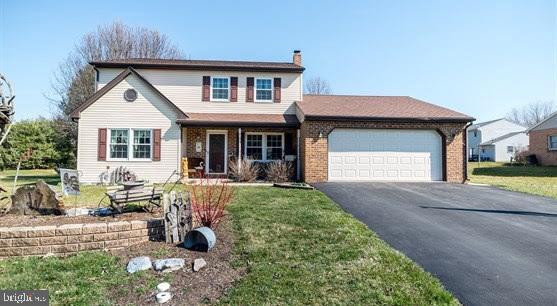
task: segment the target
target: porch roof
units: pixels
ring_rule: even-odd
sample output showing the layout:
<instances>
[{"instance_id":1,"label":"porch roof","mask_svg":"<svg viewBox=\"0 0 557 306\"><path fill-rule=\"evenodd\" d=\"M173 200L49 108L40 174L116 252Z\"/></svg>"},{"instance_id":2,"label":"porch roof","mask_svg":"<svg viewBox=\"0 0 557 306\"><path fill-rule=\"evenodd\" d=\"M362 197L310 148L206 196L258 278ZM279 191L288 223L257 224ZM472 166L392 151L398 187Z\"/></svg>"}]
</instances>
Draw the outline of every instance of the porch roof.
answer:
<instances>
[{"instance_id":1,"label":"porch roof","mask_svg":"<svg viewBox=\"0 0 557 306\"><path fill-rule=\"evenodd\" d=\"M218 127L271 127L296 128L300 125L296 115L276 114L248 114L226 113L187 113L187 118L180 118L176 121L183 126L195 126Z\"/></svg>"}]
</instances>

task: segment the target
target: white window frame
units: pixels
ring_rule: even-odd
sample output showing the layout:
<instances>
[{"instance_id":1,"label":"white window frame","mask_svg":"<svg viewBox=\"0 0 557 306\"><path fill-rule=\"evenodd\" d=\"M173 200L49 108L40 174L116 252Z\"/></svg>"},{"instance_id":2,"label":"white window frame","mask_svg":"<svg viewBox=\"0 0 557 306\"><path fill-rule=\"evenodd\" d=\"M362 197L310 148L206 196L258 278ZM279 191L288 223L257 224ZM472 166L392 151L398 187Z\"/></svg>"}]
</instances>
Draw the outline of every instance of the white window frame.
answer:
<instances>
[{"instance_id":1,"label":"white window frame","mask_svg":"<svg viewBox=\"0 0 557 306\"><path fill-rule=\"evenodd\" d=\"M108 128L107 131L107 151L106 155L107 157L107 161L152 161L153 155L153 150L154 142L153 135L154 137L153 129L149 128ZM111 144L111 130L128 130L128 158L111 158L110 150ZM134 158L133 155L134 135L136 130L146 130L150 131L151 138L150 151L150 158Z\"/></svg>"},{"instance_id":2,"label":"white window frame","mask_svg":"<svg viewBox=\"0 0 557 306\"><path fill-rule=\"evenodd\" d=\"M548 150L552 151L556 151L557 149L557 147L551 147L551 137L556 137L557 139L557 135L549 135L547 138L548 143L547 144Z\"/></svg>"},{"instance_id":3,"label":"white window frame","mask_svg":"<svg viewBox=\"0 0 557 306\"><path fill-rule=\"evenodd\" d=\"M507 146L507 153L514 153L514 147L512 146Z\"/></svg>"},{"instance_id":4,"label":"white window frame","mask_svg":"<svg viewBox=\"0 0 557 306\"><path fill-rule=\"evenodd\" d=\"M267 159L267 135L281 135L281 140L282 138L281 145L282 155L280 160L284 159L284 154L285 138L284 133L278 132L246 132L244 138L244 157L247 158L247 139L248 135L261 135L262 137L262 159L258 160L254 160L254 161L261 162L271 162L276 160L271 160Z\"/></svg>"},{"instance_id":5,"label":"white window frame","mask_svg":"<svg viewBox=\"0 0 557 306\"><path fill-rule=\"evenodd\" d=\"M230 77L220 76L213 76L211 77L210 96L210 100L214 102L228 102L230 101L231 91L231 79ZM226 99L217 99L213 97L213 91L214 79L227 79L228 81L228 89L227 87L228 93L228 98ZM217 89L221 89L223 88L219 88Z\"/></svg>"},{"instance_id":6,"label":"white window frame","mask_svg":"<svg viewBox=\"0 0 557 306\"><path fill-rule=\"evenodd\" d=\"M274 79L272 78L266 77L262 77L260 78L255 78L254 83L254 100L255 102L264 103L273 103L274 99ZM268 100L261 100L257 99L257 80L270 80L271 82L271 98Z\"/></svg>"}]
</instances>

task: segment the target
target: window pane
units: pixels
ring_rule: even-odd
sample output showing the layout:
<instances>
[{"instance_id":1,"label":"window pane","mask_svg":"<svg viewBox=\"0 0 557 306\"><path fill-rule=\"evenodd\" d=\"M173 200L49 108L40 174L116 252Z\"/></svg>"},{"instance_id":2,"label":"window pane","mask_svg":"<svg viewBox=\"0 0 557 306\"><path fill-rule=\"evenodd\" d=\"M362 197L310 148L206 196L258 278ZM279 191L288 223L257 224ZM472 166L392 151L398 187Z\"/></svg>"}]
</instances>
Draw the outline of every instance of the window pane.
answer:
<instances>
[{"instance_id":1,"label":"window pane","mask_svg":"<svg viewBox=\"0 0 557 306\"><path fill-rule=\"evenodd\" d=\"M282 149L282 135L267 135L266 139L267 143L266 142L267 148L267 159L270 160L278 160L282 159L283 152Z\"/></svg>"},{"instance_id":2,"label":"window pane","mask_svg":"<svg viewBox=\"0 0 557 306\"><path fill-rule=\"evenodd\" d=\"M270 79L257 79L256 82L256 89L272 89L272 80Z\"/></svg>"},{"instance_id":3,"label":"window pane","mask_svg":"<svg viewBox=\"0 0 557 306\"><path fill-rule=\"evenodd\" d=\"M134 135L133 158L151 158L151 130L134 130Z\"/></svg>"},{"instance_id":4,"label":"window pane","mask_svg":"<svg viewBox=\"0 0 557 306\"><path fill-rule=\"evenodd\" d=\"M272 100L272 79L256 79L256 100Z\"/></svg>"},{"instance_id":5,"label":"window pane","mask_svg":"<svg viewBox=\"0 0 557 306\"><path fill-rule=\"evenodd\" d=\"M212 81L213 81L212 88L213 99L221 99L225 100L228 99L228 94L229 82L228 78L213 78Z\"/></svg>"},{"instance_id":6,"label":"window pane","mask_svg":"<svg viewBox=\"0 0 557 306\"><path fill-rule=\"evenodd\" d=\"M228 89L213 89L213 98L216 99L228 99Z\"/></svg>"},{"instance_id":7,"label":"window pane","mask_svg":"<svg viewBox=\"0 0 557 306\"><path fill-rule=\"evenodd\" d=\"M550 148L557 148L557 136L550 136Z\"/></svg>"},{"instance_id":8,"label":"window pane","mask_svg":"<svg viewBox=\"0 0 557 306\"><path fill-rule=\"evenodd\" d=\"M249 146L246 150L246 156L248 159L257 160L261 160L262 158L262 148L251 148Z\"/></svg>"},{"instance_id":9,"label":"window pane","mask_svg":"<svg viewBox=\"0 0 557 306\"><path fill-rule=\"evenodd\" d=\"M262 135L247 135L247 145L248 147L252 147L256 146L257 147L261 147L262 145Z\"/></svg>"},{"instance_id":10,"label":"window pane","mask_svg":"<svg viewBox=\"0 0 557 306\"><path fill-rule=\"evenodd\" d=\"M259 100L271 100L272 98L272 91L270 90L257 90L256 93L256 99Z\"/></svg>"},{"instance_id":11,"label":"window pane","mask_svg":"<svg viewBox=\"0 0 557 306\"><path fill-rule=\"evenodd\" d=\"M255 135L251 134L253 135L247 135L246 138L246 157L249 159L258 160L262 160L263 156L263 135Z\"/></svg>"},{"instance_id":12,"label":"window pane","mask_svg":"<svg viewBox=\"0 0 557 306\"><path fill-rule=\"evenodd\" d=\"M110 136L110 158L128 158L128 129L112 129Z\"/></svg>"}]
</instances>

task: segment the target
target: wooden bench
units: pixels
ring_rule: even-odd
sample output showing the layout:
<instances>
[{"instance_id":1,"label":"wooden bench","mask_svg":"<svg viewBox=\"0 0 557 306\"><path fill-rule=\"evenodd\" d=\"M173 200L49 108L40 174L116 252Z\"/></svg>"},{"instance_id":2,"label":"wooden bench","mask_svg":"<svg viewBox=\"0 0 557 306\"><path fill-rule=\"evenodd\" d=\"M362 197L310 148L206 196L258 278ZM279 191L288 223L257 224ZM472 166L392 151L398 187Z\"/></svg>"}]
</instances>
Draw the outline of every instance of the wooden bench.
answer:
<instances>
[{"instance_id":1,"label":"wooden bench","mask_svg":"<svg viewBox=\"0 0 557 306\"><path fill-rule=\"evenodd\" d=\"M136 189L126 190L125 191L122 185L111 186L107 187L107 191L106 194L110 201L110 206L119 213L122 213L123 211L129 203L140 202L147 202L148 205L154 205L160 208L163 193L163 189L157 188L151 184Z\"/></svg>"}]
</instances>

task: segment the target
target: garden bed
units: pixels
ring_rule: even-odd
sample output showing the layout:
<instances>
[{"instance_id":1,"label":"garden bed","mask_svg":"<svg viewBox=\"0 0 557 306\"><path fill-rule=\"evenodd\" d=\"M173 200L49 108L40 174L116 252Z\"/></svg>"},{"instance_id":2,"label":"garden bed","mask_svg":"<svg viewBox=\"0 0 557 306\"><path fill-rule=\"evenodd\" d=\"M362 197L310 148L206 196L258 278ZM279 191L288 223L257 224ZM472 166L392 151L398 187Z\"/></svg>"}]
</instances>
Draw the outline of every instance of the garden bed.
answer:
<instances>
[{"instance_id":1,"label":"garden bed","mask_svg":"<svg viewBox=\"0 0 557 306\"><path fill-rule=\"evenodd\" d=\"M23 226L44 226L85 223L104 223L109 222L132 221L134 220L143 221L162 217L162 213L160 209L158 209L152 213L146 212L132 212L103 217L86 215L82 216L46 215L36 215L38 216L28 215L0 214L0 227Z\"/></svg>"},{"instance_id":2,"label":"garden bed","mask_svg":"<svg viewBox=\"0 0 557 306\"><path fill-rule=\"evenodd\" d=\"M171 305L194 305L214 302L224 294L244 273L246 269L235 269L232 265L232 251L234 242L229 222L223 222L216 231L217 237L217 242L214 248L209 252L196 252L162 242L151 242L138 245L113 253L120 258L120 262L124 265L133 257L142 256L149 256L152 260L166 258L184 258L186 262L186 268L170 273L156 272L152 270L141 272L140 276L132 275L139 281L123 283L111 289L111 294L114 298L113 303L119 305L154 305L155 286L164 280L172 285L170 291L172 295ZM197 272L192 271L192 262L198 258L203 258L208 263L206 267Z\"/></svg>"}]
</instances>

